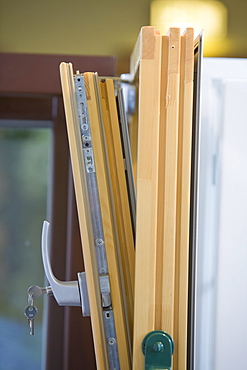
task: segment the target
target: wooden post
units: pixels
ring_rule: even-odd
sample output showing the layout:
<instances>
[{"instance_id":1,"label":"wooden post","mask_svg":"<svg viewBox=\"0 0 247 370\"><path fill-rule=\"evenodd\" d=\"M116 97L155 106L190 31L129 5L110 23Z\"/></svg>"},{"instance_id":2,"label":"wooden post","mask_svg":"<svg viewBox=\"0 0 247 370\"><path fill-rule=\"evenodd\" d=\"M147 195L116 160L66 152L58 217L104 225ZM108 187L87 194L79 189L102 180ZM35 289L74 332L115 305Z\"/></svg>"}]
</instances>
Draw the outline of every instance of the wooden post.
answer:
<instances>
[{"instance_id":1,"label":"wooden post","mask_svg":"<svg viewBox=\"0 0 247 370\"><path fill-rule=\"evenodd\" d=\"M178 158L177 212L176 243L176 290L178 290L176 297L175 325L177 333L177 351L174 357L174 369L186 370L187 356L187 333L188 303L189 249L190 213L191 171L191 166L192 118L193 88L194 52L194 30L188 27L181 38L181 52L180 75L180 89L179 112Z\"/></svg>"},{"instance_id":2,"label":"wooden post","mask_svg":"<svg viewBox=\"0 0 247 370\"><path fill-rule=\"evenodd\" d=\"M137 192L136 236L136 251L134 251L134 237L132 230L121 141L113 82L109 79L99 82L96 73L84 73L84 77L93 146L100 207L102 219L114 314L120 365L121 369L144 370L144 357L142 351L142 342L145 336L154 330L160 330L169 334L175 342L175 350L173 358L173 370L187 370L187 337L189 252L191 153L194 47L194 38L193 29L188 28L182 37L178 28L170 28L167 35L162 35L153 27L142 27L131 58L131 69L130 74L139 87L138 102L138 127L136 188ZM89 248L92 241L92 225L87 214L89 205L85 190L84 165L80 151L80 137L73 84L72 66L62 63L61 74L75 186L88 287L97 364L99 369L106 369L108 365L101 313L99 286L95 265L95 253ZM133 368L131 348L133 338Z\"/></svg>"},{"instance_id":3,"label":"wooden post","mask_svg":"<svg viewBox=\"0 0 247 370\"><path fill-rule=\"evenodd\" d=\"M126 321L126 309L124 297L124 286L121 274L121 261L119 253L118 239L112 200L112 192L110 179L110 175L108 169L108 162L105 138L98 83L98 78L96 73L84 73L86 92L91 131L94 150L94 155L101 213L104 235L111 290L112 303L114 312L114 318L117 338L120 367L127 370L131 367L130 347L128 341L128 325Z\"/></svg>"},{"instance_id":4,"label":"wooden post","mask_svg":"<svg viewBox=\"0 0 247 370\"><path fill-rule=\"evenodd\" d=\"M158 161L159 147L157 141L159 132L160 94L161 56L162 37L156 32L154 27L143 27L139 36L138 43L135 50L140 50L140 55L133 56L139 63L139 107L138 138L137 175L137 204L136 227L136 253L134 323L133 354L133 369L144 369L144 358L141 350L142 342L146 334L155 329L155 297L156 275L156 253L158 214L157 209L158 187Z\"/></svg>"},{"instance_id":5,"label":"wooden post","mask_svg":"<svg viewBox=\"0 0 247 370\"><path fill-rule=\"evenodd\" d=\"M180 61L180 29L172 28L169 33L168 48L167 80L166 95L166 110L165 124L166 128L165 137L165 165L163 170L165 178L163 206L164 206L164 224L159 226L163 228L164 237L163 242L163 254L161 257L163 261L162 268L162 309L161 326L160 330L164 330L174 338L174 322L175 300L175 251L176 229L176 216L177 162L178 119L179 95ZM162 167L160 171L162 174Z\"/></svg>"},{"instance_id":6,"label":"wooden post","mask_svg":"<svg viewBox=\"0 0 247 370\"><path fill-rule=\"evenodd\" d=\"M125 287L127 304L130 335L131 343L133 336L133 319L134 297L134 285L135 263L134 238L131 221L128 195L123 155L119 124L113 80L107 79L104 81L99 83L100 87L101 99L106 141L106 145L109 161L109 167L113 193L116 219L119 241L121 256L121 263L123 272Z\"/></svg>"},{"instance_id":7,"label":"wooden post","mask_svg":"<svg viewBox=\"0 0 247 370\"><path fill-rule=\"evenodd\" d=\"M187 29L184 35L180 36L180 28L171 28L167 35L162 36L152 27L144 27L141 31L138 40L131 57L131 73L133 78L139 82L138 143L137 172L137 214L135 295L133 369L143 369L144 360L141 349L141 343L146 334L153 330L161 330L166 332L174 339L175 347L173 362L174 370L186 369L187 353L188 269L189 237L190 186L192 109L193 87L193 29Z\"/></svg>"},{"instance_id":8,"label":"wooden post","mask_svg":"<svg viewBox=\"0 0 247 370\"><path fill-rule=\"evenodd\" d=\"M89 218L90 212L89 202L87 194L84 163L81 151L81 138L79 126L73 78L72 64L61 63L60 68L61 79L64 102L71 158L74 182L76 197L82 244L89 300L93 335L97 368L104 370L108 370L107 352L104 334L104 328L101 304L101 300L95 251L92 247L94 243L91 219Z\"/></svg>"}]
</instances>

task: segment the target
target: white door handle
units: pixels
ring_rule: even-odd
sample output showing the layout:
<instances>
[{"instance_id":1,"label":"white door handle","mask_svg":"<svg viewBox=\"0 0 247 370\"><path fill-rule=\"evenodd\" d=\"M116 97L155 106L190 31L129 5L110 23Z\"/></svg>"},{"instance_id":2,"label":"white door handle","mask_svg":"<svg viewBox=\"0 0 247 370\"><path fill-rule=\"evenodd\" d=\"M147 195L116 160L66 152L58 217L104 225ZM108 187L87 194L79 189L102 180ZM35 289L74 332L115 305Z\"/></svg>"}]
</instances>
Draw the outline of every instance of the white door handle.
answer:
<instances>
[{"instance_id":1,"label":"white door handle","mask_svg":"<svg viewBox=\"0 0 247 370\"><path fill-rule=\"evenodd\" d=\"M42 231L42 256L45 273L51 287L54 296L57 302L61 306L82 306L83 316L89 316L90 314L88 299L86 281L85 272L78 273L78 281L61 281L57 279L54 275L52 271L48 250L49 242L49 230L50 224L46 221L44 221Z\"/></svg>"}]
</instances>

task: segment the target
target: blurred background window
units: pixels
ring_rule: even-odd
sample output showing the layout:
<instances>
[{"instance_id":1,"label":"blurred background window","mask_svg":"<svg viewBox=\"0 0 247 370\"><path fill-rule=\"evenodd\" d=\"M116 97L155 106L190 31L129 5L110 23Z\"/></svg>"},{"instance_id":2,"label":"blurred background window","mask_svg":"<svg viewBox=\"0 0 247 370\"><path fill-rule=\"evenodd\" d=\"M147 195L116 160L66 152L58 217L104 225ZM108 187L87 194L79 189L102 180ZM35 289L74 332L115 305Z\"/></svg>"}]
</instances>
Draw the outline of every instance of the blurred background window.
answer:
<instances>
[{"instance_id":1,"label":"blurred background window","mask_svg":"<svg viewBox=\"0 0 247 370\"><path fill-rule=\"evenodd\" d=\"M34 370L41 369L42 353L42 335L43 299L35 300L34 304L39 309L35 321L35 336L30 336L28 323L23 313L24 308L27 304L27 297L26 292L29 286L35 284L43 286L44 282L44 273L42 262L40 243L41 239L41 227L47 213L47 202L49 190L49 175L51 144L51 130L47 121L42 128L37 128L36 123L15 121L17 127L7 120L1 122L0 129L0 250L0 368L5 370L26 369Z\"/></svg>"}]
</instances>

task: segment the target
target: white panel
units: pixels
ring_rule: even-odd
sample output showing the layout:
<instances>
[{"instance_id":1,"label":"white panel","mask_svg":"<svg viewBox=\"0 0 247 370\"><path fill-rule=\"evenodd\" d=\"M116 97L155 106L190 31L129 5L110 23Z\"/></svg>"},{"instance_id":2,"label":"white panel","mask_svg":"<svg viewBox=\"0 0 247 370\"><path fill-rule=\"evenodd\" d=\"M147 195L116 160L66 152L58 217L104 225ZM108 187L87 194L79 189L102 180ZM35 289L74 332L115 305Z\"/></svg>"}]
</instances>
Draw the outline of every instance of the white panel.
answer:
<instances>
[{"instance_id":1,"label":"white panel","mask_svg":"<svg viewBox=\"0 0 247 370\"><path fill-rule=\"evenodd\" d=\"M229 81L225 81L224 94L222 144L221 179L220 213L219 224L219 242L218 265L217 294L216 333L216 350L215 354L216 364L216 370L246 369L247 338L246 340L247 326L246 312L247 304L247 81Z\"/></svg>"},{"instance_id":2,"label":"white panel","mask_svg":"<svg viewBox=\"0 0 247 370\"><path fill-rule=\"evenodd\" d=\"M234 368L246 369L245 360L245 354L247 350L247 341L244 336L247 331L246 309L247 297L247 227L247 78L247 59L203 58L201 118L200 173L199 194L199 230L197 258L196 341L196 355L195 370L229 370Z\"/></svg>"}]
</instances>

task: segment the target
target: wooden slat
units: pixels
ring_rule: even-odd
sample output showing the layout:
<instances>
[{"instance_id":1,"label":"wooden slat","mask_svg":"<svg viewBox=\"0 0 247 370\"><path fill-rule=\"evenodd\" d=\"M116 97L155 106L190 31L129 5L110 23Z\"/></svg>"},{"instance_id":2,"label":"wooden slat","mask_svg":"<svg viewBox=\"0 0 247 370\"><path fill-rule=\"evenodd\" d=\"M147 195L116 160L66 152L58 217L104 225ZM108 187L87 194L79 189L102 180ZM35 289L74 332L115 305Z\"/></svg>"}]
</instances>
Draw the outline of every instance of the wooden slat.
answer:
<instances>
[{"instance_id":1,"label":"wooden slat","mask_svg":"<svg viewBox=\"0 0 247 370\"><path fill-rule=\"evenodd\" d=\"M77 112L72 66L71 64L61 63L60 68L61 79L64 103L67 125L68 134L71 157L73 174L75 189L78 212L81 237L87 282L87 286L90 306L92 327L95 351L97 368L104 370L108 369L107 354L104 332L104 328L101 305L101 300L96 259L94 248L92 248L94 242L91 219L90 218L90 211L85 174L84 162L82 157L81 138Z\"/></svg>"},{"instance_id":2,"label":"wooden slat","mask_svg":"<svg viewBox=\"0 0 247 370\"><path fill-rule=\"evenodd\" d=\"M132 80L139 79L139 69L140 61L142 58L142 50L143 36L144 28L147 30L148 27L143 27L140 32L130 57L130 79Z\"/></svg>"},{"instance_id":3,"label":"wooden slat","mask_svg":"<svg viewBox=\"0 0 247 370\"><path fill-rule=\"evenodd\" d=\"M167 97L166 99L167 91L168 65L169 36L163 35L162 38L161 70L161 77L160 81L161 85L160 92L160 117L159 136L157 140L157 145L159 145L158 172L158 190L157 209L158 215L157 232L158 238L156 248L156 265L155 300L155 330L161 330L162 324L162 295L163 265L164 243L163 244L164 236L164 203L165 181L166 137L166 117Z\"/></svg>"},{"instance_id":4,"label":"wooden slat","mask_svg":"<svg viewBox=\"0 0 247 370\"><path fill-rule=\"evenodd\" d=\"M114 217L110 179L108 168L108 162L102 117L97 75L94 73L85 73L84 77L88 107L95 162L99 196L101 213L104 233L107 259L110 281L112 302L114 311L115 324L118 348L120 367L127 370L131 368L131 360L128 333L128 325L127 321L122 279L121 278L121 269L118 242Z\"/></svg>"},{"instance_id":5,"label":"wooden slat","mask_svg":"<svg viewBox=\"0 0 247 370\"><path fill-rule=\"evenodd\" d=\"M175 295L175 261L176 239L176 225L177 187L177 161L178 139L178 124L179 102L180 63L180 29L176 28L169 29L168 56L166 106L165 162L165 180L164 203L164 231L163 250L162 291L162 318L161 329L167 332L176 341L174 329Z\"/></svg>"},{"instance_id":6,"label":"wooden slat","mask_svg":"<svg viewBox=\"0 0 247 370\"><path fill-rule=\"evenodd\" d=\"M108 79L98 85L97 75L93 73L84 74L95 159L96 171L110 280L121 369L131 369L131 357L129 343L133 324L133 370L144 369L144 358L141 347L145 335L153 330L162 330L171 335L175 343L173 370L186 370L187 354L188 275L189 232L192 113L193 85L193 29L188 29L181 38L179 28L171 28L167 35L162 36L152 27L142 27L131 60L131 74L139 86L137 173L136 177L137 197L136 242L136 256L135 256L120 137L113 82ZM73 105L71 86L66 93L67 99ZM69 120L76 121L75 114L67 108ZM85 181L79 177L80 171L76 170L77 182L85 186ZM90 238L90 228L85 215L82 224L89 226L88 233ZM77 139L72 137L73 146L78 146ZM98 286L95 282L96 295L98 300ZM106 356L104 347L101 356ZM87 199L84 199L84 211ZM99 332L101 323L98 319ZM126 297L128 309L125 307ZM79 192L79 199L83 197ZM95 298L95 305L99 303ZM103 111L102 118L101 103Z\"/></svg>"},{"instance_id":7,"label":"wooden slat","mask_svg":"<svg viewBox=\"0 0 247 370\"><path fill-rule=\"evenodd\" d=\"M194 52L194 30L189 27L181 38L181 57L180 80L179 124L178 147L178 170L177 203L176 260L176 290L178 288L175 317L175 324L177 327L178 336L177 349L177 354L174 358L174 369L186 370L187 356L187 336L188 296L189 255L190 201L191 158L192 122L193 86Z\"/></svg>"},{"instance_id":8,"label":"wooden slat","mask_svg":"<svg viewBox=\"0 0 247 370\"><path fill-rule=\"evenodd\" d=\"M134 297L134 284L135 262L134 239L131 220L130 210L127 187L125 170L120 132L114 87L114 83L111 79L107 79L104 82L99 82L100 87L102 107L104 122L107 149L110 167L111 180L114 198L115 211L119 241L121 256L121 261L124 278L127 303L130 334L131 342L133 335L133 319Z\"/></svg>"},{"instance_id":9,"label":"wooden slat","mask_svg":"<svg viewBox=\"0 0 247 370\"><path fill-rule=\"evenodd\" d=\"M157 217L158 177L158 148L157 141L159 129L160 93L161 49L161 36L157 34L154 27L143 27L139 36L139 40L141 44L140 50L141 50L139 70L139 119L137 173L137 203L136 236L136 260L134 325L133 352L133 369L144 369L144 359L141 348L142 341L147 333L154 330L155 320L155 295L156 265Z\"/></svg>"},{"instance_id":10,"label":"wooden slat","mask_svg":"<svg viewBox=\"0 0 247 370\"><path fill-rule=\"evenodd\" d=\"M155 45L155 29L152 36L151 28L144 28L139 36L137 45L134 55L139 65L139 119L137 177L137 217L136 260L136 273L134 341L134 363L137 356L137 366L143 366L141 355L137 354L141 341L147 333L153 330L162 330L171 335L175 342L174 369L186 369L188 269L188 254L190 187L190 168L191 154L190 150L193 65L193 29L188 29L183 37L180 36L180 28L171 28L166 36L162 36L162 50L157 57L156 73L157 81L148 68ZM151 143L156 143L156 149L150 148ZM140 338L136 338L137 329L141 333ZM141 282L145 288L141 295ZM137 49L141 53L141 57L137 55ZM142 329L138 328L138 322L142 325ZM146 239L150 246L144 244ZM150 111L154 107L155 113ZM152 120L152 113L156 120ZM144 30L147 34L146 39Z\"/></svg>"}]
</instances>

